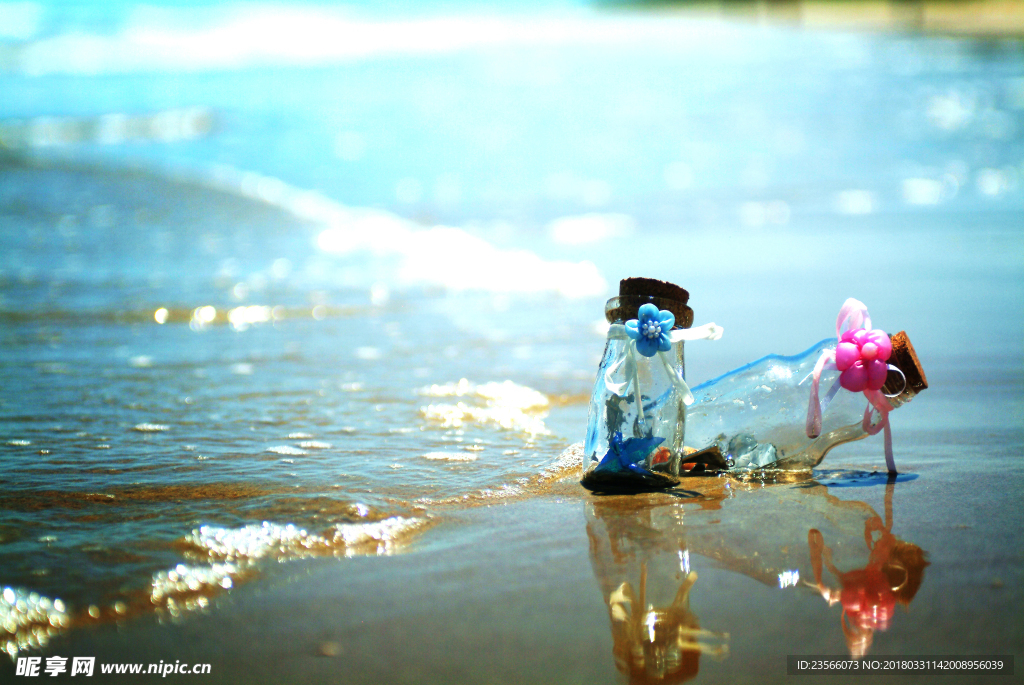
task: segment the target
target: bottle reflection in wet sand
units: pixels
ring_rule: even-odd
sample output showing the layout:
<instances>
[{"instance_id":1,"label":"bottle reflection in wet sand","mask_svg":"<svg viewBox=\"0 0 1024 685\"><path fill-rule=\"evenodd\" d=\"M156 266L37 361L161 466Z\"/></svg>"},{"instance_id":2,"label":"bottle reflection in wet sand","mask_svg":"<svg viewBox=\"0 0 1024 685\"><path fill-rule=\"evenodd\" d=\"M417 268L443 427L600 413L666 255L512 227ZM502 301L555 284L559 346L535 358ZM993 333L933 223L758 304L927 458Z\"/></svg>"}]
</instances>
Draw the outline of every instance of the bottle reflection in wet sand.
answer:
<instances>
[{"instance_id":1,"label":"bottle reflection in wet sand","mask_svg":"<svg viewBox=\"0 0 1024 685\"><path fill-rule=\"evenodd\" d=\"M816 529L808 531L808 545L814 577L814 586L830 606L839 603L842 607L840 622L851 655L858 658L864 656L870 647L876 630L885 631L889 629L897 602L908 608L922 582L924 569L928 563L920 547L897 539L892 533L892 493L894 484L889 482L886 493L886 521L875 515L864 523L865 544L870 553L867 566L844 573L834 565L832 549L826 545L822 533ZM839 588L828 587L823 576L823 565L839 583Z\"/></svg>"},{"instance_id":2,"label":"bottle reflection in wet sand","mask_svg":"<svg viewBox=\"0 0 1024 685\"><path fill-rule=\"evenodd\" d=\"M639 498L618 497L589 504L587 511L587 524L592 564L608 608L613 640L613 654L618 671L628 675L631 683L680 683L691 679L698 674L700 657L705 654L721 659L728 655L728 634L704 630L690 608L690 593L697 580L697 573L689 569L689 554L682 536L682 509L672 506L652 507Z\"/></svg>"},{"instance_id":3,"label":"bottle reflection in wet sand","mask_svg":"<svg viewBox=\"0 0 1024 685\"><path fill-rule=\"evenodd\" d=\"M772 484L727 478L689 478L689 490L670 493L594 497L586 508L591 562L609 612L616 666L635 683L683 682L696 676L702 654L722 658L728 654L728 633L703 630L689 603L698 575L690 569L691 554L706 558L717 567L752 578L783 594L812 592L841 607L840 626L852 657L866 656L876 632L890 629L898 603L908 607L922 584L928 563L924 550L893 535L893 481L886 483L884 518L865 502L840 499L829 493L829 488L813 480ZM806 605L812 622L823 619L830 628L820 636L828 641L834 616ZM850 484L873 476L853 473L840 477Z\"/></svg>"}]
</instances>

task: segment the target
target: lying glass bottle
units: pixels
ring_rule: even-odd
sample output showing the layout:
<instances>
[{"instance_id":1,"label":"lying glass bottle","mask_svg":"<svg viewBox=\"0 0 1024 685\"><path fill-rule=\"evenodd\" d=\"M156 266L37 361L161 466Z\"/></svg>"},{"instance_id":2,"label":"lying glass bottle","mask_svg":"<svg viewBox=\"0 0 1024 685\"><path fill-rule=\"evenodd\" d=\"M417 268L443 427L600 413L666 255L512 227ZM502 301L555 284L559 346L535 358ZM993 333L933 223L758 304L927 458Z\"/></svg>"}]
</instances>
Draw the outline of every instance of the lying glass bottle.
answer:
<instances>
[{"instance_id":1,"label":"lying glass bottle","mask_svg":"<svg viewBox=\"0 0 1024 685\"><path fill-rule=\"evenodd\" d=\"M829 451L838 445L863 438L878 431L878 421L870 425L865 418L865 395L839 387L839 369L820 371L822 387L832 387L825 398L818 436L809 438L808 403L812 393L813 377L822 357L834 356L840 339L830 338L820 342L801 354L793 356L770 355L693 388L695 402L687 409L686 445L702 452L719 452L729 470L737 471L758 469L809 470L818 465ZM890 367L882 391L892 409L900 407L928 387L921 365L905 331L891 336L892 353L888 360ZM813 402L818 401L815 387Z\"/></svg>"}]
</instances>

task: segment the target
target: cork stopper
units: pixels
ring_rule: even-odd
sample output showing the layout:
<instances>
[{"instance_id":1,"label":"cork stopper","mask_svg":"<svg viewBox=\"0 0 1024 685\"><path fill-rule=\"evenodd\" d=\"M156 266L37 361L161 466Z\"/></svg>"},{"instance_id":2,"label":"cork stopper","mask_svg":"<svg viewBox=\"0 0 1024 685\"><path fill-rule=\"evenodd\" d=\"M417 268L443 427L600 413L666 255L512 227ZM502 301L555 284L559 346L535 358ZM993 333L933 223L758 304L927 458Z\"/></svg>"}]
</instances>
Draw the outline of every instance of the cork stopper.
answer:
<instances>
[{"instance_id":1,"label":"cork stopper","mask_svg":"<svg viewBox=\"0 0 1024 685\"><path fill-rule=\"evenodd\" d=\"M637 318L639 308L644 304L649 303L656 305L659 309L671 311L675 318L674 328L689 328L693 321L693 310L687 306L689 293L680 286L668 282L650 278L633 277L620 280L619 296L611 298L606 304L605 310L608 323L623 323L628 320Z\"/></svg>"},{"instance_id":2,"label":"cork stopper","mask_svg":"<svg viewBox=\"0 0 1024 685\"><path fill-rule=\"evenodd\" d=\"M619 296L650 296L674 300L685 306L688 302L689 294L685 289L672 283L651 278L637 277L631 277L620 280Z\"/></svg>"},{"instance_id":3,"label":"cork stopper","mask_svg":"<svg viewBox=\"0 0 1024 685\"><path fill-rule=\"evenodd\" d=\"M906 380L906 386L899 395L908 399L923 390L928 388L928 383L919 359L905 331L901 331L889 337L893 348L888 362L902 371ZM884 393L891 395L900 391L903 386L903 381L898 374L890 370L885 384L882 389Z\"/></svg>"}]
</instances>

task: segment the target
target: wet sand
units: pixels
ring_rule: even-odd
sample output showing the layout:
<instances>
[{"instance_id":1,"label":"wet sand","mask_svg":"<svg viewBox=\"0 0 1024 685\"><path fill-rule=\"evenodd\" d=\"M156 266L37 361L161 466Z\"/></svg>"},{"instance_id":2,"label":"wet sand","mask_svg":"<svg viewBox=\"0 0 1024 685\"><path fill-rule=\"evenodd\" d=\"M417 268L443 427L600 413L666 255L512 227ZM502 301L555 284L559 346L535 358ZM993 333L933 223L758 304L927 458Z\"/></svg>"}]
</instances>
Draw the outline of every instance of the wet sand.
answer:
<instances>
[{"instance_id":1,"label":"wet sand","mask_svg":"<svg viewBox=\"0 0 1024 685\"><path fill-rule=\"evenodd\" d=\"M623 682L614 657L623 638L613 619L616 589L645 584L649 604L663 609L687 579L681 556L694 574L681 623L703 629L704 654L683 664L699 682L785 682L787 654L849 654L850 641L841 628L841 607L827 605L815 584L809 531L819 530L838 570L845 573L872 566L864 530L880 550L886 534L904 551L881 561L916 575L917 591L897 600L887 628L872 631L867 656L937 654L979 656L1022 653L1022 551L1014 536L1024 522L1015 493L1023 483L1017 426L986 433L952 435L927 430L901 431L898 448L905 473L893 484L873 470L878 446L866 441L828 458L812 481L773 485L698 478L674 495L596 497L567 480L541 498L453 511L397 556L307 560L265 565L261 579L213 600L211 609L174 622L153 617L76 632L54 643L44 654L97 656L97 662L210 662L212 671L202 682L331 683L402 683ZM995 676L929 676L943 682L990 682ZM797 586L780 588L779 570L800 570ZM988 462L993 467L964 474L964 463ZM838 588L839 580L824 570L823 583ZM886 682L917 681L921 676L892 676ZM171 676L170 680L199 680L198 676ZM711 653L725 645L727 656Z\"/></svg>"}]
</instances>

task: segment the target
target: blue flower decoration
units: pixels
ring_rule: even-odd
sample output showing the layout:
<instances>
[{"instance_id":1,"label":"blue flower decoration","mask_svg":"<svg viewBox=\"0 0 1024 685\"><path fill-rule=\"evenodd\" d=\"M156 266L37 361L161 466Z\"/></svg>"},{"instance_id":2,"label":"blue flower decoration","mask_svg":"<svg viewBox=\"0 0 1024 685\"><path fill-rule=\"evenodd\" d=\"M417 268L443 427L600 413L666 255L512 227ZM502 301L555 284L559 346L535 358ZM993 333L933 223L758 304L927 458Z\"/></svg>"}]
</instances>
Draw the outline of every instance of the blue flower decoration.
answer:
<instances>
[{"instance_id":1,"label":"blue flower decoration","mask_svg":"<svg viewBox=\"0 0 1024 685\"><path fill-rule=\"evenodd\" d=\"M644 356L652 357L659 351L667 351L671 349L670 332L674 324L674 315L668 310L659 310L654 304L648 303L639 307L638 318L627 321L625 325L627 335L636 342L637 351Z\"/></svg>"}]
</instances>

